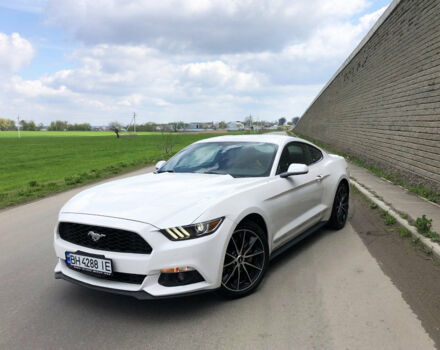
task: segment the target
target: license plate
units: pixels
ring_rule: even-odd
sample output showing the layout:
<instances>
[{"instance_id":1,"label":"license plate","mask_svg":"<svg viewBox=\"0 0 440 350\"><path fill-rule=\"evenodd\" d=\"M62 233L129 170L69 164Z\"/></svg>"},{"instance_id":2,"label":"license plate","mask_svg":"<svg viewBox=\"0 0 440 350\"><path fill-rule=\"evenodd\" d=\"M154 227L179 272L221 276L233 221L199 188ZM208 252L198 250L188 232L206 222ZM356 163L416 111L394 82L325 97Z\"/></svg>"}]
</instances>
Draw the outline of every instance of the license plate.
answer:
<instances>
[{"instance_id":1,"label":"license plate","mask_svg":"<svg viewBox=\"0 0 440 350\"><path fill-rule=\"evenodd\" d=\"M108 259L75 253L70 252L66 252L66 262L69 267L79 270L87 271L99 274L108 275L112 275L112 260Z\"/></svg>"}]
</instances>

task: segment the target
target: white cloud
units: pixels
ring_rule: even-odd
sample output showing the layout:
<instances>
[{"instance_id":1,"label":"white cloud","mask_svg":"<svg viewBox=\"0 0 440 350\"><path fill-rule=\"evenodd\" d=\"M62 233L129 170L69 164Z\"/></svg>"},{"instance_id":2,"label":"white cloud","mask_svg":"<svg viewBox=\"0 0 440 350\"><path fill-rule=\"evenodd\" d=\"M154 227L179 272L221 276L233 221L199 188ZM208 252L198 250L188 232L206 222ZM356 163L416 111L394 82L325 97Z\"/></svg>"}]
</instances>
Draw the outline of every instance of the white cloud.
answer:
<instances>
[{"instance_id":1,"label":"white cloud","mask_svg":"<svg viewBox=\"0 0 440 350\"><path fill-rule=\"evenodd\" d=\"M346 21L333 23L320 27L303 42L287 45L279 52L266 51L262 52L227 55L222 56L223 60L242 69L263 72L272 83L284 85L303 83L313 83L322 82L336 70L338 64L341 64L366 34L387 7L385 7L361 17L357 23Z\"/></svg>"},{"instance_id":2,"label":"white cloud","mask_svg":"<svg viewBox=\"0 0 440 350\"><path fill-rule=\"evenodd\" d=\"M60 118L99 125L118 119L122 122L136 110L140 122L182 120L186 121L237 120L251 113L257 118L273 120L282 116L289 118L302 113L323 85L363 37L384 9L358 17L367 5L366 0L355 0L263 1L249 0L239 1L213 0L186 1L168 0L152 2L101 0L90 1L76 0L48 1L48 21L71 33L72 37L84 43L70 55L71 67L33 80L27 80L15 75L0 83L0 112L8 114L30 115L37 121L47 122ZM8 70L9 74L24 66L25 62Z\"/></svg>"},{"instance_id":3,"label":"white cloud","mask_svg":"<svg viewBox=\"0 0 440 350\"><path fill-rule=\"evenodd\" d=\"M175 100L198 94L202 91L204 95L218 94L220 88L222 92L230 92L251 91L260 87L260 82L256 75L246 72L242 72L220 60L194 62L194 57L169 57L161 55L156 50L141 46L99 45L88 49L81 49L75 52L72 56L78 59L79 64L77 68L59 71L51 75L42 77L38 80L26 81L16 77L11 80L16 92L29 97L37 97L51 95L61 95L66 91L80 95L119 98L119 105L141 106L143 102L164 106L169 105L167 98Z\"/></svg>"},{"instance_id":4,"label":"white cloud","mask_svg":"<svg viewBox=\"0 0 440 350\"><path fill-rule=\"evenodd\" d=\"M181 79L188 84L208 88L212 87L217 88L237 90L253 90L261 86L256 76L250 73L241 72L229 66L221 61L217 60L213 61L187 64L182 67L183 73Z\"/></svg>"},{"instance_id":5,"label":"white cloud","mask_svg":"<svg viewBox=\"0 0 440 350\"><path fill-rule=\"evenodd\" d=\"M195 57L181 56L164 56L156 51L146 47L100 45L92 48L79 50L72 55L78 59L79 65L75 69L63 70L36 80L27 80L15 75L3 85L3 92L7 96L8 104L0 107L3 112L9 112L13 115L20 111L20 115L30 114L35 120L47 122L56 118L72 119L78 121L91 121L94 125L105 124L111 120L118 119L122 121L135 110L139 116L138 121L171 121L176 119L188 121L195 120L234 120L250 113L256 113L260 119L274 119L276 115L297 114L319 89L320 85L293 85L281 87L268 83L264 72L241 71L236 65L220 59L197 62Z\"/></svg>"},{"instance_id":6,"label":"white cloud","mask_svg":"<svg viewBox=\"0 0 440 350\"><path fill-rule=\"evenodd\" d=\"M35 53L34 49L32 45L29 41L22 37L17 33L13 33L9 35L0 32L0 74L7 74L18 71L29 63L33 57Z\"/></svg>"},{"instance_id":7,"label":"white cloud","mask_svg":"<svg viewBox=\"0 0 440 350\"><path fill-rule=\"evenodd\" d=\"M97 0L67 0L61 1L49 0L47 7L47 22L66 30L74 38L88 44L142 44L169 52L227 53L248 52L257 52L263 50L279 51L286 45L304 40L319 27L338 20L347 18L365 9L368 4L367 0L311 0L303 1L281 0L194 0L190 1L168 0L155 1Z\"/></svg>"}]
</instances>

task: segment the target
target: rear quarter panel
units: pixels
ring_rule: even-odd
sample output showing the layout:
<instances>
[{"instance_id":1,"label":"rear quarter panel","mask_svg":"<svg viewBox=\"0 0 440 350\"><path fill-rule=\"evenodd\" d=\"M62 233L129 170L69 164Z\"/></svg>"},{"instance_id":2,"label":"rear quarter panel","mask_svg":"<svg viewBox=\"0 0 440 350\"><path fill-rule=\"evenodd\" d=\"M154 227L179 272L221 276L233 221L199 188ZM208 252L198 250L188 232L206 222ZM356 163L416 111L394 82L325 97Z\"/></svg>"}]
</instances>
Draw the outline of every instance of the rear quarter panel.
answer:
<instances>
[{"instance_id":1,"label":"rear quarter panel","mask_svg":"<svg viewBox=\"0 0 440 350\"><path fill-rule=\"evenodd\" d=\"M324 180L323 184L324 186L323 203L327 205L328 208L322 219L326 221L330 219L332 207L336 191L339 184L343 179L349 180L349 176L348 165L346 161L343 157L337 155L331 154L327 154L324 160L325 163L323 165L328 175Z\"/></svg>"}]
</instances>

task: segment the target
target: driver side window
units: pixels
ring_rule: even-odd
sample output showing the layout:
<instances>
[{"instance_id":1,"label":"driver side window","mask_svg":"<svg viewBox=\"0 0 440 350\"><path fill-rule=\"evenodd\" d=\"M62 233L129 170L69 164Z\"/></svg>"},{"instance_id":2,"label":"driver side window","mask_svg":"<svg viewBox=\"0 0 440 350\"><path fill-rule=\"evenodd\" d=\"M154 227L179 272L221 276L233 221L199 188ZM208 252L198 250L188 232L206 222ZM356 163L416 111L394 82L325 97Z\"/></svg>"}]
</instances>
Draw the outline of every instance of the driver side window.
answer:
<instances>
[{"instance_id":1,"label":"driver side window","mask_svg":"<svg viewBox=\"0 0 440 350\"><path fill-rule=\"evenodd\" d=\"M300 142L294 142L285 146L280 159L276 175L287 171L290 164L295 163L304 164L308 165L313 163L308 147L308 145Z\"/></svg>"}]
</instances>

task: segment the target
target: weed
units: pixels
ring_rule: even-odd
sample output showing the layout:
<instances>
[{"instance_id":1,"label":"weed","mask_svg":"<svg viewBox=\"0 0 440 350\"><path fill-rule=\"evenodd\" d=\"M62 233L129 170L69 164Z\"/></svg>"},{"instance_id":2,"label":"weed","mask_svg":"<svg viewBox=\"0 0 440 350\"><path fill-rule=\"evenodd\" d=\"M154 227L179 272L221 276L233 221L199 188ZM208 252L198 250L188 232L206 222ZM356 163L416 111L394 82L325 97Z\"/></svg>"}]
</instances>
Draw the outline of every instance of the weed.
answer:
<instances>
[{"instance_id":1,"label":"weed","mask_svg":"<svg viewBox=\"0 0 440 350\"><path fill-rule=\"evenodd\" d=\"M371 203L370 206L371 209L377 209L378 207L379 206L375 203Z\"/></svg>"},{"instance_id":2,"label":"weed","mask_svg":"<svg viewBox=\"0 0 440 350\"><path fill-rule=\"evenodd\" d=\"M415 222L415 225L419 233L435 242L440 242L440 236L437 232L431 231L432 223L432 219L427 219L426 215L422 215L422 217L417 218Z\"/></svg>"},{"instance_id":3,"label":"weed","mask_svg":"<svg viewBox=\"0 0 440 350\"><path fill-rule=\"evenodd\" d=\"M19 190L17 194L19 195L17 196L24 197L30 197L31 195L31 191L30 191L27 189L21 189L23 190Z\"/></svg>"},{"instance_id":4,"label":"weed","mask_svg":"<svg viewBox=\"0 0 440 350\"><path fill-rule=\"evenodd\" d=\"M396 220L393 216L389 215L388 214L385 218L385 224L389 226L395 224Z\"/></svg>"},{"instance_id":5,"label":"weed","mask_svg":"<svg viewBox=\"0 0 440 350\"><path fill-rule=\"evenodd\" d=\"M408 219L408 215L406 214L400 214L403 219L407 220Z\"/></svg>"},{"instance_id":6,"label":"weed","mask_svg":"<svg viewBox=\"0 0 440 350\"><path fill-rule=\"evenodd\" d=\"M74 176L69 176L64 179L66 185L72 185L79 184L83 182L83 179L78 175L72 175Z\"/></svg>"},{"instance_id":7,"label":"weed","mask_svg":"<svg viewBox=\"0 0 440 350\"><path fill-rule=\"evenodd\" d=\"M100 171L96 170L97 169L92 169L89 174L89 177L92 178L99 178L101 175Z\"/></svg>"},{"instance_id":8,"label":"weed","mask_svg":"<svg viewBox=\"0 0 440 350\"><path fill-rule=\"evenodd\" d=\"M395 224L396 220L395 218L388 213L388 211L382 210L381 211L381 215L383 218L387 226L391 226L391 225Z\"/></svg>"},{"instance_id":9,"label":"weed","mask_svg":"<svg viewBox=\"0 0 440 350\"><path fill-rule=\"evenodd\" d=\"M31 181L27 184L31 187L35 187L38 186L38 182L34 180L32 181Z\"/></svg>"},{"instance_id":10,"label":"weed","mask_svg":"<svg viewBox=\"0 0 440 350\"><path fill-rule=\"evenodd\" d=\"M427 220L426 215L422 215L422 217L417 218L415 222L415 225L419 233L425 235L429 233L432 225L432 219L428 219Z\"/></svg>"},{"instance_id":11,"label":"weed","mask_svg":"<svg viewBox=\"0 0 440 350\"><path fill-rule=\"evenodd\" d=\"M436 232L430 231L429 236L430 239L435 242L440 242L440 235Z\"/></svg>"},{"instance_id":12,"label":"weed","mask_svg":"<svg viewBox=\"0 0 440 350\"><path fill-rule=\"evenodd\" d=\"M424 250L426 254L431 255L433 254L433 247L429 247L429 248L424 246Z\"/></svg>"},{"instance_id":13,"label":"weed","mask_svg":"<svg viewBox=\"0 0 440 350\"><path fill-rule=\"evenodd\" d=\"M402 238L405 238L411 236L411 232L407 229L404 227L399 226L398 229L399 233Z\"/></svg>"}]
</instances>

